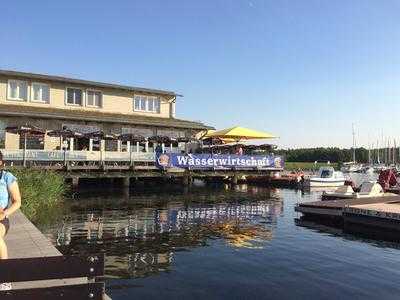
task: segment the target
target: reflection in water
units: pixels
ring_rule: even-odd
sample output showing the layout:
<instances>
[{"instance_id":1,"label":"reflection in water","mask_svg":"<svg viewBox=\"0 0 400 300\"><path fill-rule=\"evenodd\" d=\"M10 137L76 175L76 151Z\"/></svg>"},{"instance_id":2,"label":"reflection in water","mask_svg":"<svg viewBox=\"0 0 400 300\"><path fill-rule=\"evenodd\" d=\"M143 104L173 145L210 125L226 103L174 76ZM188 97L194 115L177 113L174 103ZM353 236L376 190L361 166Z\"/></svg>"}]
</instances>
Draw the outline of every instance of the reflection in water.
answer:
<instances>
[{"instance_id":1,"label":"reflection in water","mask_svg":"<svg viewBox=\"0 0 400 300\"><path fill-rule=\"evenodd\" d=\"M297 202L318 200L320 192L304 192L286 189L274 190L243 185L234 187L222 185L210 185L196 186L185 189L178 186L161 187L150 182L134 185L130 195L120 190L106 192L98 187L76 196L68 208L67 218L50 227L43 225L40 229L47 234L64 254L79 254L105 252L106 256L106 291L114 300L125 299L313 299L369 299L379 295L383 299L397 299L400 292L400 286L397 279L400 275L399 244L371 240L348 234L334 228L301 222L300 215L293 210Z\"/></svg>"},{"instance_id":2,"label":"reflection in water","mask_svg":"<svg viewBox=\"0 0 400 300\"><path fill-rule=\"evenodd\" d=\"M143 277L169 270L174 261L174 254L180 251L187 251L195 247L205 247L212 240L223 240L228 247L238 248L261 249L265 242L272 239L272 231L283 209L278 192L267 189L240 185L232 189L225 187L225 189L217 188L212 192L194 188L189 194L173 191L156 191L152 193L136 190L131 197L117 198L113 196L96 198L81 196L79 200L72 205L70 215L61 223L45 230L53 241L64 254L82 254L98 252L106 252L106 276L120 278Z\"/></svg>"}]
</instances>

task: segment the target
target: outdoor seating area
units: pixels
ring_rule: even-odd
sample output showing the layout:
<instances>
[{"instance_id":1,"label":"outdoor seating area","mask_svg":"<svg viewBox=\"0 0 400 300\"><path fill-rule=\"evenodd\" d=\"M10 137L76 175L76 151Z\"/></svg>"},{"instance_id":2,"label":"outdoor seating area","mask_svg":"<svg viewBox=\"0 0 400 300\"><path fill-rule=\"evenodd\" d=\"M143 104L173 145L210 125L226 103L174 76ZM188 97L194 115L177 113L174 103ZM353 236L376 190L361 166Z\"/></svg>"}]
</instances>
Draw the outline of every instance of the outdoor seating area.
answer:
<instances>
[{"instance_id":1,"label":"outdoor seating area","mask_svg":"<svg viewBox=\"0 0 400 300\"><path fill-rule=\"evenodd\" d=\"M154 164L157 153L165 153L232 154L243 155L270 154L276 146L269 144L250 144L249 140L272 138L276 136L239 127L235 127L219 131L207 131L192 137L173 137L162 135L144 136L132 133L116 134L97 131L83 133L66 127L59 130L48 130L27 124L22 126L10 126L6 128L6 132L20 135L20 149L10 150L6 149L2 150L5 161L12 165L35 166L49 166L53 168L76 167L80 166L84 169L97 168L101 166L129 167L135 164ZM58 146L51 150L36 146L44 141L46 136L58 140Z\"/></svg>"}]
</instances>

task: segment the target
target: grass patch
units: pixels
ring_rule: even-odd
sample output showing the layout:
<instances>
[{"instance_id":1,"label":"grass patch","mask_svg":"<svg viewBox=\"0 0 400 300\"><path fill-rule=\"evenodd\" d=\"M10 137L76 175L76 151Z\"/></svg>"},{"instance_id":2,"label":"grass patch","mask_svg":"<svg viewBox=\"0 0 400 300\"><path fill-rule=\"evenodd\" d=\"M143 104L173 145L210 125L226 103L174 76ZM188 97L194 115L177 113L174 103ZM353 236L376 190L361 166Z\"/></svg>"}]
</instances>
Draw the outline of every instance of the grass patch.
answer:
<instances>
[{"instance_id":1,"label":"grass patch","mask_svg":"<svg viewBox=\"0 0 400 300\"><path fill-rule=\"evenodd\" d=\"M11 169L10 172L17 177L22 196L22 202L21 209L26 216L34 223L48 224L57 218L63 210L63 198L67 190L67 188L62 175L52 171L46 171L27 169Z\"/></svg>"},{"instance_id":2,"label":"grass patch","mask_svg":"<svg viewBox=\"0 0 400 300\"><path fill-rule=\"evenodd\" d=\"M329 166L334 167L337 171L338 167L338 164L336 163L332 163L328 165L327 163L318 163L316 164L312 162L285 162L285 170L293 171L296 170L313 170L311 171L318 170L320 167L325 166Z\"/></svg>"}]
</instances>

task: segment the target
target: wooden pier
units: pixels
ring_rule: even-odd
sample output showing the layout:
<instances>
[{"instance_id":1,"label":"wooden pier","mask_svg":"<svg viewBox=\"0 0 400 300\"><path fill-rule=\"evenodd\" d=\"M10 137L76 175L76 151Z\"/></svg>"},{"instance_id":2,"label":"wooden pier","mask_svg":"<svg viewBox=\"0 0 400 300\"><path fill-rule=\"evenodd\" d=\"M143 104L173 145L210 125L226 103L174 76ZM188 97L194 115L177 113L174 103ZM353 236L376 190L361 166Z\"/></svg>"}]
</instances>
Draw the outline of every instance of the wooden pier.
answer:
<instances>
[{"instance_id":1,"label":"wooden pier","mask_svg":"<svg viewBox=\"0 0 400 300\"><path fill-rule=\"evenodd\" d=\"M44 262L48 259L50 263L60 256L60 262L64 261L62 255L51 243L26 217L21 211L18 211L10 217L10 231L6 237L6 241L8 248L9 256L9 260L0 261L0 264L15 264L27 262L31 265L39 262L39 260ZM29 299L29 295L34 291L32 295L36 295L37 291L42 291L45 289L60 289L60 291L68 290L71 287L79 287L84 289L89 282L87 278L83 277L78 278L74 278L67 276L68 279L58 279L38 280L33 277L31 281L23 280L19 280L12 284L13 291L16 291L14 295L1 295L7 299ZM18 270L13 270L14 276L20 277ZM110 299L106 294L103 297L104 300ZM0 278L8 275L0 273ZM48 294L43 300L49 298ZM25 273L29 273L28 268ZM38 258L37 262L33 261ZM31 276L28 274L25 276Z\"/></svg>"},{"instance_id":2,"label":"wooden pier","mask_svg":"<svg viewBox=\"0 0 400 300\"><path fill-rule=\"evenodd\" d=\"M232 158L232 162L236 160L236 164L226 165L218 165L218 161L231 162L231 157L227 158L223 156L210 154L204 158L197 158L192 160L211 164L199 165L185 165L179 168L175 165L157 166L156 152L129 152L95 151L25 150L4 150L4 159L6 167L21 168L29 168L39 170L49 170L61 173L67 179L72 182L72 186L78 186L80 179L122 178L125 186L129 186L130 179L151 178L181 180L184 185L190 184L193 179L218 180L223 179L235 184L248 178L255 180L259 179L264 183L271 184L273 175L283 171L283 159L279 156L248 156L244 155L239 164L239 157ZM189 154L172 153L165 153L165 156L180 155L188 159ZM280 183L290 184L295 179L281 178Z\"/></svg>"}]
</instances>

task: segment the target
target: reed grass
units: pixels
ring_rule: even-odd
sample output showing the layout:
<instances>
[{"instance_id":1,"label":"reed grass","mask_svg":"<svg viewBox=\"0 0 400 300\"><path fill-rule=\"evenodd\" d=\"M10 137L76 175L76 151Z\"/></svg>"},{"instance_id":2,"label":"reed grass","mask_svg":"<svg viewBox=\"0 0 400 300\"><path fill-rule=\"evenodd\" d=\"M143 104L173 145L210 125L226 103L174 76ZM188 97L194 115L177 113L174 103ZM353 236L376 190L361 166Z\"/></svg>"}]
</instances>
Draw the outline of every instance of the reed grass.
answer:
<instances>
[{"instance_id":1,"label":"reed grass","mask_svg":"<svg viewBox=\"0 0 400 300\"><path fill-rule=\"evenodd\" d=\"M63 198L67 191L67 187L65 183L62 175L52 171L47 171L27 169L11 169L10 172L17 178L22 197L22 202L21 209L23 212L32 222L44 224L49 223L61 214L63 207Z\"/></svg>"}]
</instances>

